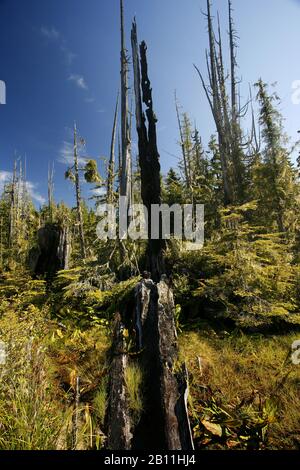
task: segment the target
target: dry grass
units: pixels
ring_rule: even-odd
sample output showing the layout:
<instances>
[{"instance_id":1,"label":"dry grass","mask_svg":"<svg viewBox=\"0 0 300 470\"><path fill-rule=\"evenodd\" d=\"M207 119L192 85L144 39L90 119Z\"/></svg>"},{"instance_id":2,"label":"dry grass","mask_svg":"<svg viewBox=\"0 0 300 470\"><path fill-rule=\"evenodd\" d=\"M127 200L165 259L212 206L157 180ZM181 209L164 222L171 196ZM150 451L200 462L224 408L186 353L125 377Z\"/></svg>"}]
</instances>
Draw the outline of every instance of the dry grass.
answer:
<instances>
[{"instance_id":1,"label":"dry grass","mask_svg":"<svg viewBox=\"0 0 300 470\"><path fill-rule=\"evenodd\" d=\"M85 437L80 439L89 447L100 447L102 440L102 427L106 404L104 400L101 405L99 399L101 388L100 384L105 382L106 368L106 352L109 346L109 340L105 328L97 326L85 331L76 328L63 329L58 323L47 318L47 313L32 305L19 313L13 304L0 314L0 339L6 344L6 362L0 366L0 450L47 450L72 448L70 437L72 430L72 416L74 415L75 385L76 378L80 376L80 428L79 433ZM96 411L93 406L94 396L98 406Z\"/></svg>"},{"instance_id":2,"label":"dry grass","mask_svg":"<svg viewBox=\"0 0 300 470\"><path fill-rule=\"evenodd\" d=\"M94 412L96 416L99 420L101 426L104 426L105 417L107 406L108 397L107 394L107 381L103 380L94 397L93 402L93 406Z\"/></svg>"},{"instance_id":3,"label":"dry grass","mask_svg":"<svg viewBox=\"0 0 300 470\"><path fill-rule=\"evenodd\" d=\"M209 404L211 399L215 400L217 405L224 408L234 414L242 412L249 416L250 421L265 420L266 425L262 434L262 448L289 449L299 448L300 416L300 366L293 365L290 358L291 345L300 335L294 334L282 336L265 337L261 335L252 335L248 336L240 332L229 334L225 332L218 336L212 329L201 332L184 332L180 337L181 358L186 361L191 374L191 407L194 415L205 414L205 399Z\"/></svg>"},{"instance_id":4,"label":"dry grass","mask_svg":"<svg viewBox=\"0 0 300 470\"><path fill-rule=\"evenodd\" d=\"M42 315L38 310L32 307L24 311L21 317L12 310L8 310L0 319L0 327L1 339L6 343L6 362L0 366L0 450L42 450L55 449L58 437L65 418L64 409L61 402L57 399L57 389L54 383L50 381L48 376L49 360L42 338L47 334L49 328Z\"/></svg>"}]
</instances>

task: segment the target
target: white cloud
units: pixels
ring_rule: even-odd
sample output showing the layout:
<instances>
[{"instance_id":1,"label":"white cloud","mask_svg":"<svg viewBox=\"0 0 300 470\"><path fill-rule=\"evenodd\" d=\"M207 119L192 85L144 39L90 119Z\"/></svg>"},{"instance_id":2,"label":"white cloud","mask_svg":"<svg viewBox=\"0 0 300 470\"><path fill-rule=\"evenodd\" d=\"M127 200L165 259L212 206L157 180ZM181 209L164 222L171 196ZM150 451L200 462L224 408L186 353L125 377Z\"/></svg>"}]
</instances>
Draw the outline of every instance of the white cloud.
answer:
<instances>
[{"instance_id":1,"label":"white cloud","mask_svg":"<svg viewBox=\"0 0 300 470\"><path fill-rule=\"evenodd\" d=\"M68 68L70 67L77 55L71 51L67 45L67 42L63 35L54 27L50 27L42 26L40 30L42 36L56 45L64 56ZM83 90L88 90L88 87L84 77L71 71L69 76L68 81L73 81L77 87ZM86 102L93 102L95 98L87 98Z\"/></svg>"},{"instance_id":2,"label":"white cloud","mask_svg":"<svg viewBox=\"0 0 300 470\"><path fill-rule=\"evenodd\" d=\"M70 126L65 126L64 129L66 133L67 138L69 139L73 139L74 135L74 128L68 127Z\"/></svg>"},{"instance_id":3,"label":"white cloud","mask_svg":"<svg viewBox=\"0 0 300 470\"><path fill-rule=\"evenodd\" d=\"M37 186L35 183L30 182L26 182L26 188L28 192L32 199L42 205L46 203L46 199L36 190Z\"/></svg>"},{"instance_id":4,"label":"white cloud","mask_svg":"<svg viewBox=\"0 0 300 470\"><path fill-rule=\"evenodd\" d=\"M91 193L95 196L102 196L106 195L107 191L105 187L98 187L100 188L95 188L90 190L90 194Z\"/></svg>"},{"instance_id":5,"label":"white cloud","mask_svg":"<svg viewBox=\"0 0 300 470\"><path fill-rule=\"evenodd\" d=\"M50 40L52 40L56 41L61 38L61 34L53 27L52 28L48 28L44 26L41 27L41 32L43 36Z\"/></svg>"},{"instance_id":6,"label":"white cloud","mask_svg":"<svg viewBox=\"0 0 300 470\"><path fill-rule=\"evenodd\" d=\"M64 53L66 60L69 66L70 65L71 65L73 61L77 56L77 55L67 48L65 44L63 44L60 46L60 50Z\"/></svg>"},{"instance_id":7,"label":"white cloud","mask_svg":"<svg viewBox=\"0 0 300 470\"><path fill-rule=\"evenodd\" d=\"M93 103L95 100L95 98L91 97L90 98L86 98L85 101L87 103Z\"/></svg>"},{"instance_id":8,"label":"white cloud","mask_svg":"<svg viewBox=\"0 0 300 470\"><path fill-rule=\"evenodd\" d=\"M85 81L84 77L76 74L71 74L68 79L69 81L73 81L79 88L86 90L88 89L88 87Z\"/></svg>"},{"instance_id":9,"label":"white cloud","mask_svg":"<svg viewBox=\"0 0 300 470\"><path fill-rule=\"evenodd\" d=\"M72 143L65 141L64 141L60 150L59 153L58 161L63 164L70 166L74 165L74 147ZM84 165L86 163L86 159L82 157L79 156L78 161L80 165Z\"/></svg>"},{"instance_id":10,"label":"white cloud","mask_svg":"<svg viewBox=\"0 0 300 470\"><path fill-rule=\"evenodd\" d=\"M74 147L70 142L64 141L61 148L59 152L59 156L58 160L59 162L64 164L71 165L74 163Z\"/></svg>"},{"instance_id":11,"label":"white cloud","mask_svg":"<svg viewBox=\"0 0 300 470\"><path fill-rule=\"evenodd\" d=\"M63 54L68 65L71 65L76 56L67 46L66 40L65 39L61 33L54 27L49 28L49 27L42 26L40 30L41 34L49 41L56 43L60 50Z\"/></svg>"},{"instance_id":12,"label":"white cloud","mask_svg":"<svg viewBox=\"0 0 300 470\"><path fill-rule=\"evenodd\" d=\"M12 176L12 173L10 172L4 171L0 171L0 192L2 193L3 190L6 183L7 183L11 180Z\"/></svg>"},{"instance_id":13,"label":"white cloud","mask_svg":"<svg viewBox=\"0 0 300 470\"><path fill-rule=\"evenodd\" d=\"M9 180L11 178L12 174L11 172L4 171L0 171L0 182L5 182Z\"/></svg>"}]
</instances>

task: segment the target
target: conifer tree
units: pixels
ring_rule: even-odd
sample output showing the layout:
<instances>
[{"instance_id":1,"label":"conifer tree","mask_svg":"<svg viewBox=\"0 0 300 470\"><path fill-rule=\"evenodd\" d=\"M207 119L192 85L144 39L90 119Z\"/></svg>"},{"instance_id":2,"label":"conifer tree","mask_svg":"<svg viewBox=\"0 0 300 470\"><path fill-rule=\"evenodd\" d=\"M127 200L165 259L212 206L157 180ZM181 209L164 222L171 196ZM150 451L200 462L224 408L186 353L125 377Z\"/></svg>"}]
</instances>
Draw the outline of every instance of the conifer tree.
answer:
<instances>
[{"instance_id":1,"label":"conifer tree","mask_svg":"<svg viewBox=\"0 0 300 470\"><path fill-rule=\"evenodd\" d=\"M262 139L264 146L262 150L262 160L257 159L253 173L253 198L260 200L259 209L264 224L268 224L270 228L276 229L280 232L285 232L295 224L295 216L298 211L299 185L296 178L296 172L290 160L289 151L286 147L285 138L282 125L282 117L276 108L276 104L280 100L276 94L269 94L267 85L260 79L256 85L258 90L257 97L260 109L260 124L262 131Z\"/></svg>"}]
</instances>

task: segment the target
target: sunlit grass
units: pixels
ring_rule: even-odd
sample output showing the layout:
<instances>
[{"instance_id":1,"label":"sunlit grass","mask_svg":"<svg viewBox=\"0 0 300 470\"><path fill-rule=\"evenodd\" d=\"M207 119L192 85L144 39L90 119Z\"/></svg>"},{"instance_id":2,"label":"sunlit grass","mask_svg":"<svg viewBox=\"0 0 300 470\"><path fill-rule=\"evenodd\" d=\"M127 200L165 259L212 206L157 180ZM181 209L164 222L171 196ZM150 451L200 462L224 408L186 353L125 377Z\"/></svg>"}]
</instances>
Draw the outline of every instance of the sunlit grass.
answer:
<instances>
[{"instance_id":1,"label":"sunlit grass","mask_svg":"<svg viewBox=\"0 0 300 470\"><path fill-rule=\"evenodd\" d=\"M100 421L100 425L103 426L104 424L105 417L107 406L108 397L107 394L107 381L102 381L102 382L96 393L94 397L93 404L94 413L99 420Z\"/></svg>"},{"instance_id":2,"label":"sunlit grass","mask_svg":"<svg viewBox=\"0 0 300 470\"><path fill-rule=\"evenodd\" d=\"M143 374L142 370L138 364L133 362L128 364L125 373L125 381L128 395L129 407L133 415L135 421L138 421L143 409L142 385L143 381Z\"/></svg>"},{"instance_id":3,"label":"sunlit grass","mask_svg":"<svg viewBox=\"0 0 300 470\"><path fill-rule=\"evenodd\" d=\"M185 360L190 371L190 405L193 415L202 408L197 406L199 399L199 387L210 387L214 398L219 404L232 410L237 409L243 410L249 416L258 416L270 418L265 446L269 448L284 449L299 448L300 414L300 367L293 365L290 358L291 346L294 340L299 339L299 334L293 334L278 336L246 335L239 331L231 334L224 332L219 336L212 329L201 332L184 332L180 337L181 358Z\"/></svg>"}]
</instances>

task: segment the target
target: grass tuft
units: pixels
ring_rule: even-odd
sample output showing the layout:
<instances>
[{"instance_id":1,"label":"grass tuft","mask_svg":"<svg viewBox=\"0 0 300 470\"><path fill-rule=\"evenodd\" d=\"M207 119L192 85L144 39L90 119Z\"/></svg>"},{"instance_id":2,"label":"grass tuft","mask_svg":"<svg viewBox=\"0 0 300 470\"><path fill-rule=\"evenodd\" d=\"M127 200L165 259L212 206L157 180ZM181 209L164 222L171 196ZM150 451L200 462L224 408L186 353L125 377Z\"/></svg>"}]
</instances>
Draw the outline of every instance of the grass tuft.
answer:
<instances>
[{"instance_id":1,"label":"grass tuft","mask_svg":"<svg viewBox=\"0 0 300 470\"><path fill-rule=\"evenodd\" d=\"M135 422L138 422L143 410L142 384L143 382L143 373L140 367L136 363L132 362L127 366L125 374L125 381L128 393L129 407L132 412L133 416Z\"/></svg>"}]
</instances>

